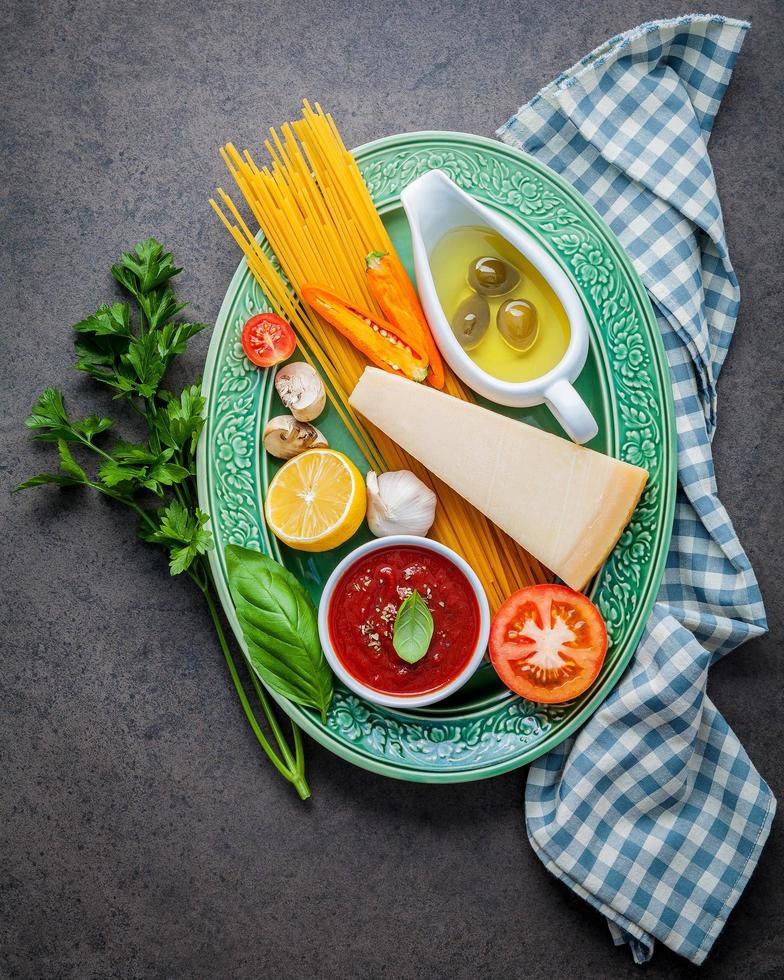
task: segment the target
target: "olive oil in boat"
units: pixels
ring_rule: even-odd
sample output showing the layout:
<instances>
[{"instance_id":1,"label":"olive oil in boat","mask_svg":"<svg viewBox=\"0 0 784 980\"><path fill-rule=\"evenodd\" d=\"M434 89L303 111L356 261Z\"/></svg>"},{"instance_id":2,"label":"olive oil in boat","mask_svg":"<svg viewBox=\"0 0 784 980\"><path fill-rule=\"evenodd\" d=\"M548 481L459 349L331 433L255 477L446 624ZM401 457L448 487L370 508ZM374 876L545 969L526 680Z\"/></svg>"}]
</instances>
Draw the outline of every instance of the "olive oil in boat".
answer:
<instances>
[{"instance_id":1,"label":"olive oil in boat","mask_svg":"<svg viewBox=\"0 0 784 980\"><path fill-rule=\"evenodd\" d=\"M541 377L557 365L566 352L570 337L568 318L553 290L538 270L503 238L488 227L465 226L449 230L435 246L430 257L431 271L441 305L461 346L483 371L499 380L516 383L529 381Z\"/></svg>"}]
</instances>

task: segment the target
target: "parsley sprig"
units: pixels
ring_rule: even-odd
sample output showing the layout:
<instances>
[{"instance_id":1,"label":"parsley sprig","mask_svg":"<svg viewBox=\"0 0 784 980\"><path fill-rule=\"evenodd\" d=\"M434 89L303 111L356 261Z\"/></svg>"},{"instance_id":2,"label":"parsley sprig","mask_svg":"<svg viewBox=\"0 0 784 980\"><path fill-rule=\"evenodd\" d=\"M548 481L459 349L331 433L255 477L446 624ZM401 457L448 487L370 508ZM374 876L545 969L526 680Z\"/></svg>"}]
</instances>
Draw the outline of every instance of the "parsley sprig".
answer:
<instances>
[{"instance_id":1,"label":"parsley sprig","mask_svg":"<svg viewBox=\"0 0 784 980\"><path fill-rule=\"evenodd\" d=\"M113 398L144 418L148 436L141 443L112 438L116 422L108 416L91 415L81 419L71 418L60 390L49 387L42 393L26 422L35 440L57 445L59 464L57 471L41 473L18 485L17 491L39 486L86 487L131 509L138 517L140 538L167 550L171 574L189 577L203 594L242 707L263 750L282 775L294 785L303 800L311 795L305 779L302 740L297 726L292 723L293 749L288 745L266 694L251 669L248 674L277 747L276 751L259 724L239 676L218 608L217 594L206 554L214 548L207 515L197 506L195 452L204 419L205 400L199 383L186 386L176 395L161 386L174 358L185 352L189 340L208 325L177 319L187 304L178 302L170 281L182 270L175 266L171 255L152 237L121 257L111 270L114 279L131 295L132 301L101 305L94 313L75 325L76 368L113 391Z\"/></svg>"}]
</instances>

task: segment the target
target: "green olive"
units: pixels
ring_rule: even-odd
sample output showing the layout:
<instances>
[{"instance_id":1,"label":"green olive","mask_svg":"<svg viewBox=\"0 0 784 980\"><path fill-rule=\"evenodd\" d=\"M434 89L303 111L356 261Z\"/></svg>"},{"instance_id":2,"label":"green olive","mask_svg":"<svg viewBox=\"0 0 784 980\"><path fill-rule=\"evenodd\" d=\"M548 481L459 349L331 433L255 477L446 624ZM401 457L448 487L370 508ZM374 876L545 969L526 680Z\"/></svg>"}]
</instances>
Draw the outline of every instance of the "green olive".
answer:
<instances>
[{"instance_id":1,"label":"green olive","mask_svg":"<svg viewBox=\"0 0 784 980\"><path fill-rule=\"evenodd\" d=\"M469 351L477 347L487 332L490 321L490 309L486 299L477 295L471 295L460 304L452 317L451 326L454 334L463 349Z\"/></svg>"},{"instance_id":2,"label":"green olive","mask_svg":"<svg viewBox=\"0 0 784 980\"><path fill-rule=\"evenodd\" d=\"M469 284L474 291L484 296L499 296L509 292L517 286L520 280L520 273L510 264L501 258L490 256L486 256L475 259L469 266L467 279Z\"/></svg>"},{"instance_id":3,"label":"green olive","mask_svg":"<svg viewBox=\"0 0 784 980\"><path fill-rule=\"evenodd\" d=\"M539 333L537 312L534 305L525 299L513 299L504 303L499 309L497 315L497 326L503 340L514 350L521 353L528 351L535 343Z\"/></svg>"}]
</instances>

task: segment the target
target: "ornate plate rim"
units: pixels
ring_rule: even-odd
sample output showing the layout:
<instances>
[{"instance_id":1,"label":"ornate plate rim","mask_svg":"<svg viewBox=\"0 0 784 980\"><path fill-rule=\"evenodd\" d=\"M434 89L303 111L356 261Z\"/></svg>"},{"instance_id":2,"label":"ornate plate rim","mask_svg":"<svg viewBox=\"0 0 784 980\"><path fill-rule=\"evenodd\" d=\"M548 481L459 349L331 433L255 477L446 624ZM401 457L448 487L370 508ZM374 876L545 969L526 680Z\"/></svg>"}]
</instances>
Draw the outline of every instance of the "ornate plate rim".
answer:
<instances>
[{"instance_id":1,"label":"ornate plate rim","mask_svg":"<svg viewBox=\"0 0 784 980\"><path fill-rule=\"evenodd\" d=\"M673 524L677 478L677 461L673 395L663 343L649 298L629 258L606 223L583 197L557 173L522 151L490 138L451 131L423 130L381 137L352 149L354 156L365 158L388 148L433 139L468 145L475 149L487 149L503 156L524 160L527 167L560 188L601 235L621 268L647 322L649 339L655 356L651 371L658 374L664 398L661 408L663 465L662 480L662 526L657 545L657 553L648 580L646 601L641 605L637 623L627 639L627 649L600 684L571 719L533 747L521 746L521 758L509 758L481 767L452 769L443 771L418 769L371 756L361 749L350 746L300 708L271 691L273 698L302 729L322 745L345 760L377 774L406 781L429 783L457 783L489 778L522 767L555 747L579 729L591 716L619 680L634 652L654 604L664 572ZM208 439L211 417L209 396L218 359L218 353L238 291L250 273L244 256L237 267L225 294L214 327L204 367L203 389L207 398L206 412L207 418L200 440L197 458L197 478L200 507L209 513ZM225 614L240 645L242 636L217 553L212 551L209 557L218 594Z\"/></svg>"}]
</instances>

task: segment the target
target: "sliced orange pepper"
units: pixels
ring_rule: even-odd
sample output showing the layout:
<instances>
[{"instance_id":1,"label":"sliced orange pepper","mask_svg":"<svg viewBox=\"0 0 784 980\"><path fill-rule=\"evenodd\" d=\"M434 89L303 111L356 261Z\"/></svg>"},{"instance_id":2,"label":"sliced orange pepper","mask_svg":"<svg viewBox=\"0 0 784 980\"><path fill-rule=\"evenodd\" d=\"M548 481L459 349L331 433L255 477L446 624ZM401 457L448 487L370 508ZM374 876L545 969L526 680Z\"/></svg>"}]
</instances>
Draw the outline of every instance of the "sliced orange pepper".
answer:
<instances>
[{"instance_id":1,"label":"sliced orange pepper","mask_svg":"<svg viewBox=\"0 0 784 980\"><path fill-rule=\"evenodd\" d=\"M376 366L418 382L424 381L428 374L428 360L413 347L410 341L399 328L369 312L361 309L321 287L306 283L300 292L304 302L315 312L333 326Z\"/></svg>"},{"instance_id":2,"label":"sliced orange pepper","mask_svg":"<svg viewBox=\"0 0 784 980\"><path fill-rule=\"evenodd\" d=\"M387 319L415 344L421 346L429 362L428 384L440 390L444 384L444 369L440 354L413 286L399 258L392 253L372 252L366 256L368 281L373 297L378 303Z\"/></svg>"}]
</instances>

